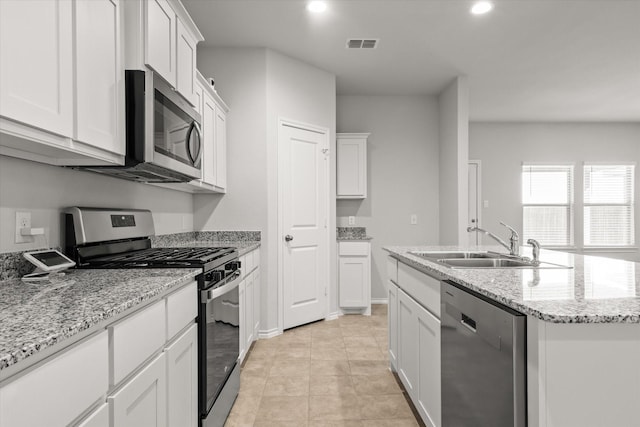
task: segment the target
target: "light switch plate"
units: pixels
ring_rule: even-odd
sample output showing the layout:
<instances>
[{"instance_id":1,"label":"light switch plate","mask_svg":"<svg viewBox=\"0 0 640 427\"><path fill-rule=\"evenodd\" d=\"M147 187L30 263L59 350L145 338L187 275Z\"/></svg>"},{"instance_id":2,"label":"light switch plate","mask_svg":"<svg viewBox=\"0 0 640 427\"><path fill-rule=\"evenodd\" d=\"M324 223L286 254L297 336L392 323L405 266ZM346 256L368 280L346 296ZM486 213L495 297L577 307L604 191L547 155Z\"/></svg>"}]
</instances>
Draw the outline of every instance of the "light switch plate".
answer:
<instances>
[{"instance_id":1,"label":"light switch plate","mask_svg":"<svg viewBox=\"0 0 640 427\"><path fill-rule=\"evenodd\" d=\"M417 214L412 214L410 218L410 221L411 225L417 225L418 223L418 218Z\"/></svg>"}]
</instances>

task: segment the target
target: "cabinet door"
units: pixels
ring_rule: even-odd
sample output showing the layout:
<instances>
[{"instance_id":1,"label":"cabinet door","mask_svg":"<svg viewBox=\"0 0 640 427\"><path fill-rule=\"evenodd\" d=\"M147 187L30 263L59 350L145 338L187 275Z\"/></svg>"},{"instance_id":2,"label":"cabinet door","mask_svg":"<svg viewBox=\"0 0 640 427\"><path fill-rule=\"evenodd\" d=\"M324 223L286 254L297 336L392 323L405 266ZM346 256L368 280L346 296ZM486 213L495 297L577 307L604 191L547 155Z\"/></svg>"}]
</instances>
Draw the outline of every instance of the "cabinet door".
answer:
<instances>
[{"instance_id":1,"label":"cabinet door","mask_svg":"<svg viewBox=\"0 0 640 427\"><path fill-rule=\"evenodd\" d=\"M361 308L367 306L367 291L366 287L368 284L368 271L369 265L367 257L358 256L360 257L339 257L339 293L340 307L345 308Z\"/></svg>"},{"instance_id":2,"label":"cabinet door","mask_svg":"<svg viewBox=\"0 0 640 427\"><path fill-rule=\"evenodd\" d=\"M239 282L239 320L240 324L239 331L239 358L241 363L244 359L246 349L246 333L244 324L246 315L245 313L246 309L245 294L245 285L246 279Z\"/></svg>"},{"instance_id":3,"label":"cabinet door","mask_svg":"<svg viewBox=\"0 0 640 427\"><path fill-rule=\"evenodd\" d=\"M257 340L259 331L260 323L260 308L261 304L260 300L261 296L260 271L259 266L254 273L253 287L254 297L254 314L253 318L254 324L254 340Z\"/></svg>"},{"instance_id":4,"label":"cabinet door","mask_svg":"<svg viewBox=\"0 0 640 427\"><path fill-rule=\"evenodd\" d=\"M367 186L366 143L366 139L342 139L338 138L337 149L337 198L367 198Z\"/></svg>"},{"instance_id":5,"label":"cabinet door","mask_svg":"<svg viewBox=\"0 0 640 427\"><path fill-rule=\"evenodd\" d=\"M183 23L178 18L177 23L177 43L176 50L177 56L176 73L176 89L190 103L195 106L197 102L196 93L196 41L186 29Z\"/></svg>"},{"instance_id":6,"label":"cabinet door","mask_svg":"<svg viewBox=\"0 0 640 427\"><path fill-rule=\"evenodd\" d=\"M0 425L9 427L56 426L65 426L78 417L106 393L108 388L109 353L107 332L103 332L98 335L74 346L58 355L53 356L42 364L14 381L0 387Z\"/></svg>"},{"instance_id":7,"label":"cabinet door","mask_svg":"<svg viewBox=\"0 0 640 427\"><path fill-rule=\"evenodd\" d=\"M227 171L226 167L227 159L227 134L226 113L223 109L216 105L215 126L215 185L222 189L226 189L227 179Z\"/></svg>"},{"instance_id":8,"label":"cabinet door","mask_svg":"<svg viewBox=\"0 0 640 427\"><path fill-rule=\"evenodd\" d=\"M254 339L254 325L253 321L254 309L254 274L250 273L245 280L245 321L242 327L245 331L245 340L246 344L245 349L248 351Z\"/></svg>"},{"instance_id":9,"label":"cabinet door","mask_svg":"<svg viewBox=\"0 0 640 427\"><path fill-rule=\"evenodd\" d=\"M167 359L167 366L168 426L196 427L198 423L198 386L197 345L197 326L195 324L165 350Z\"/></svg>"},{"instance_id":10,"label":"cabinet door","mask_svg":"<svg viewBox=\"0 0 640 427\"><path fill-rule=\"evenodd\" d=\"M418 377L418 384L417 403L414 399L415 405L427 426L434 427L439 427L441 424L441 362L440 351L441 347L440 338L440 321L423 307L417 305L417 325Z\"/></svg>"},{"instance_id":11,"label":"cabinet door","mask_svg":"<svg viewBox=\"0 0 640 427\"><path fill-rule=\"evenodd\" d=\"M202 168L202 181L211 185L215 185L216 162L215 157L215 132L216 110L216 103L208 92L204 89L203 94L202 125L203 145Z\"/></svg>"},{"instance_id":12,"label":"cabinet door","mask_svg":"<svg viewBox=\"0 0 640 427\"><path fill-rule=\"evenodd\" d=\"M176 16L174 11L166 0L149 0L144 2L145 8L145 63L156 71L170 84L175 86L176 80Z\"/></svg>"},{"instance_id":13,"label":"cabinet door","mask_svg":"<svg viewBox=\"0 0 640 427\"><path fill-rule=\"evenodd\" d=\"M71 137L73 130L73 115L72 22L72 4L70 0L43 0L39 1L1 0L0 5L0 101L0 115L66 137Z\"/></svg>"},{"instance_id":14,"label":"cabinet door","mask_svg":"<svg viewBox=\"0 0 640 427\"><path fill-rule=\"evenodd\" d=\"M399 289L398 292L398 374L410 397L415 402L417 397L418 379L418 342L416 338L418 331L417 313L418 305L405 293Z\"/></svg>"},{"instance_id":15,"label":"cabinet door","mask_svg":"<svg viewBox=\"0 0 640 427\"><path fill-rule=\"evenodd\" d=\"M79 424L78 423L77 427L109 427L109 405L106 403L104 403Z\"/></svg>"},{"instance_id":16,"label":"cabinet door","mask_svg":"<svg viewBox=\"0 0 640 427\"><path fill-rule=\"evenodd\" d=\"M167 412L166 365L165 354L163 353L157 357L118 391L114 394L108 397L109 404L112 405L113 425L120 427L165 427L167 423Z\"/></svg>"},{"instance_id":17,"label":"cabinet door","mask_svg":"<svg viewBox=\"0 0 640 427\"><path fill-rule=\"evenodd\" d=\"M387 282L388 290L388 317L389 339L389 344L388 352L391 365L394 371L397 371L398 340L398 287L393 282L389 281Z\"/></svg>"},{"instance_id":18,"label":"cabinet door","mask_svg":"<svg viewBox=\"0 0 640 427\"><path fill-rule=\"evenodd\" d=\"M74 15L75 26L74 43L75 48L76 102L75 139L105 151L121 155L125 154L124 135L121 131L124 125L124 72L121 65L120 30L120 0L75 0Z\"/></svg>"}]
</instances>

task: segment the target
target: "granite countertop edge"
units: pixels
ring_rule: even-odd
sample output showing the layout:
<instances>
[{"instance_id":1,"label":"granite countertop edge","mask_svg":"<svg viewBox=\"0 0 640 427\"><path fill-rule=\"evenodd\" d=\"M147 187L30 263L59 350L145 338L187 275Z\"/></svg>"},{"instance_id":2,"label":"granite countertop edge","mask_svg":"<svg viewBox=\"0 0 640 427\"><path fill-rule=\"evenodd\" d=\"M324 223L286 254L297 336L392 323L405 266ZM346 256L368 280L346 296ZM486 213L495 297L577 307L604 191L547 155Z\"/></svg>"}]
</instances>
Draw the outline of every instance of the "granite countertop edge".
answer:
<instances>
[{"instance_id":1,"label":"granite countertop edge","mask_svg":"<svg viewBox=\"0 0 640 427\"><path fill-rule=\"evenodd\" d=\"M521 303L511 297L497 294L486 287L481 286L462 276L461 270L453 270L428 260L410 254L409 251L424 250L468 250L470 249L450 246L446 247L437 247L433 246L413 247L385 246L383 249L404 263L422 272L436 276L441 280L450 280L462 286L518 311L550 323L576 324L601 323L619 323L640 324L640 313L606 314L585 314L578 312L574 314L562 314L552 312L552 308L542 309ZM569 306L571 302L564 304L562 300L556 301L539 301L543 305L548 304L552 307L559 305ZM496 250L492 246L489 250ZM488 250L484 248L479 250ZM582 255L573 255L579 257ZM475 271L471 269L466 271Z\"/></svg>"},{"instance_id":2,"label":"granite countertop edge","mask_svg":"<svg viewBox=\"0 0 640 427\"><path fill-rule=\"evenodd\" d=\"M47 349L65 341L89 329L109 326L111 320L129 311L135 311L134 309L143 304L169 292L175 288L182 286L194 278L200 273L200 269L191 269L181 269L181 274L166 279L154 284L153 288L132 298L127 298L112 305L108 309L97 308L53 333L49 332L40 338L11 349L5 349L0 355L0 371L14 365ZM29 330L37 327L38 319L34 319L31 325L25 324L22 330ZM8 286L8 282L20 282L20 279L10 279L0 282L0 286ZM74 270L90 276L93 270ZM118 270L122 273L131 272L141 272L141 270ZM85 282L94 280L85 278ZM104 273L105 270L98 270Z\"/></svg>"},{"instance_id":3,"label":"granite countertop edge","mask_svg":"<svg viewBox=\"0 0 640 427\"><path fill-rule=\"evenodd\" d=\"M369 241L373 239L373 237L369 236L338 236L336 241Z\"/></svg>"}]
</instances>

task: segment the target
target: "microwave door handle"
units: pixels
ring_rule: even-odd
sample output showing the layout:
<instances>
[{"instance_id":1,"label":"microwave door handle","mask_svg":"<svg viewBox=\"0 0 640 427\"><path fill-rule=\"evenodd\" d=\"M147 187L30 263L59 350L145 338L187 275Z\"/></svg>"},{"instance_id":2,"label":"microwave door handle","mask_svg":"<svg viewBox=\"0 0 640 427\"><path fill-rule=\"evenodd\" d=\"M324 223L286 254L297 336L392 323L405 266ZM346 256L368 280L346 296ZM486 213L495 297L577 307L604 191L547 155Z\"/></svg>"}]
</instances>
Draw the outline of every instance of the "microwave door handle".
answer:
<instances>
[{"instance_id":1,"label":"microwave door handle","mask_svg":"<svg viewBox=\"0 0 640 427\"><path fill-rule=\"evenodd\" d=\"M202 143L201 138L201 133L198 124L194 121L191 125L187 133L187 141L186 146L187 150L187 154L193 166L199 161L201 154L201 147ZM195 156L191 149L191 139L194 131L197 136L197 144Z\"/></svg>"}]
</instances>

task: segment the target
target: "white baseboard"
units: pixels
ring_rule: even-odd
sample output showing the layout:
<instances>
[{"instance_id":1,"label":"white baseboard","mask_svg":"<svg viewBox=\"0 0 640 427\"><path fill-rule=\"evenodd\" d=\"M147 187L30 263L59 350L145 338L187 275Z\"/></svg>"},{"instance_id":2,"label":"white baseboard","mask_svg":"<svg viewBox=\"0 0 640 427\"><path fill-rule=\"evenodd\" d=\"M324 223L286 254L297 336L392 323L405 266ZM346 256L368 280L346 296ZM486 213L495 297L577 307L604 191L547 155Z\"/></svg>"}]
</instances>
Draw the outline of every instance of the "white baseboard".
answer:
<instances>
[{"instance_id":1,"label":"white baseboard","mask_svg":"<svg viewBox=\"0 0 640 427\"><path fill-rule=\"evenodd\" d=\"M388 305L388 298L372 298L371 300L371 304L383 304Z\"/></svg>"},{"instance_id":2,"label":"white baseboard","mask_svg":"<svg viewBox=\"0 0 640 427\"><path fill-rule=\"evenodd\" d=\"M269 330L260 330L258 334L258 338L261 339L268 339L282 334L282 332L277 328L273 328Z\"/></svg>"},{"instance_id":3,"label":"white baseboard","mask_svg":"<svg viewBox=\"0 0 640 427\"><path fill-rule=\"evenodd\" d=\"M340 313L338 312L332 312L334 313L330 313L326 316L325 321L335 320L339 318Z\"/></svg>"}]
</instances>

